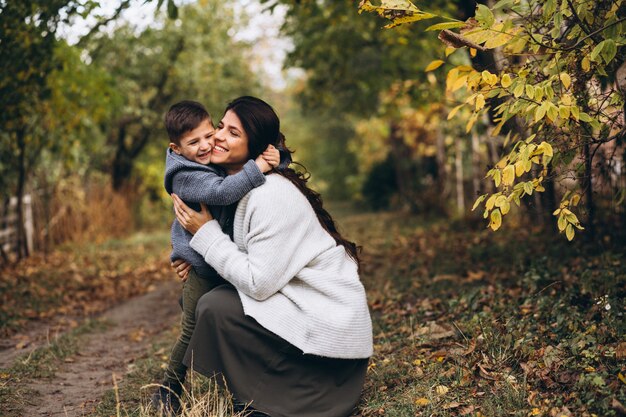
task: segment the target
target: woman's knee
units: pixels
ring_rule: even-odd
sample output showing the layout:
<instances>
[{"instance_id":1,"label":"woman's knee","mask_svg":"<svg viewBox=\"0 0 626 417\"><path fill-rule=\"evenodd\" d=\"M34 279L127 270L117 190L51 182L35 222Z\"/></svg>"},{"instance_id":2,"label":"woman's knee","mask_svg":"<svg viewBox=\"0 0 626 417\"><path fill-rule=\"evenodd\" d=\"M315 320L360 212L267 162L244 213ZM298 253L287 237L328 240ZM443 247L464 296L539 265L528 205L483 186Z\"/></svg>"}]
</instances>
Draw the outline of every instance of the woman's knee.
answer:
<instances>
[{"instance_id":1,"label":"woman's knee","mask_svg":"<svg viewBox=\"0 0 626 417\"><path fill-rule=\"evenodd\" d=\"M244 314L239 297L235 289L230 286L220 286L205 294L198 300L196 308L196 322L203 320L208 320L212 322L220 321L227 317L238 314Z\"/></svg>"}]
</instances>

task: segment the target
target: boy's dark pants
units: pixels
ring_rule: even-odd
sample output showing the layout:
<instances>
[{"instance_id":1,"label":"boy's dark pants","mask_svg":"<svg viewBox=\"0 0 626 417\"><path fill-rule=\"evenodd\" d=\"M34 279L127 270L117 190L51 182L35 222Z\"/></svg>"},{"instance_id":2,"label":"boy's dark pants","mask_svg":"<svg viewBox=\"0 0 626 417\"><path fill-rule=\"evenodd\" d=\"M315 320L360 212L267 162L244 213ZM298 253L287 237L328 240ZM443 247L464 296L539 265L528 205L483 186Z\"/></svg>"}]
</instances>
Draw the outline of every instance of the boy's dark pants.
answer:
<instances>
[{"instance_id":1,"label":"boy's dark pants","mask_svg":"<svg viewBox=\"0 0 626 417\"><path fill-rule=\"evenodd\" d=\"M207 278L199 277L196 273L192 267L184 284L182 294L182 306L181 331L179 337L171 351L169 362L165 372L165 384L182 384L185 379L187 368L182 362L186 352L196 323L195 316L195 310L199 298L217 286L226 282L218 275Z\"/></svg>"}]
</instances>

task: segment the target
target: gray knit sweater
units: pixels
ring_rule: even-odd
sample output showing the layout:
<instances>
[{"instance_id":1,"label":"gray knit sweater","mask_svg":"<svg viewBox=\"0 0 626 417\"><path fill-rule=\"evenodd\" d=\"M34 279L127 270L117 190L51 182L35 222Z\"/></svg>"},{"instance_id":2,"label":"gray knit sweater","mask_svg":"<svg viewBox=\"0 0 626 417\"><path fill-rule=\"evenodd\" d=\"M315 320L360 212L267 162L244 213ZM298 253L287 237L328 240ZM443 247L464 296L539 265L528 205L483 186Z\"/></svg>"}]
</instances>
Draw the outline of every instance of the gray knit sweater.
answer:
<instances>
[{"instance_id":1,"label":"gray knit sweater","mask_svg":"<svg viewBox=\"0 0 626 417\"><path fill-rule=\"evenodd\" d=\"M262 326L299 348L305 353L334 358L366 358L372 355L373 350L371 322L364 289L359 278L356 264L321 225L311 205L303 194L289 180L278 174L270 174L263 185L250 191L238 204L234 222L234 242L223 233L216 221L211 221L202 226L190 243L219 274L236 288L241 299L245 314L252 317Z\"/></svg>"},{"instance_id":2,"label":"gray knit sweater","mask_svg":"<svg viewBox=\"0 0 626 417\"><path fill-rule=\"evenodd\" d=\"M237 202L251 190L265 182L265 176L259 169L255 162L251 160L247 162L239 173L227 176L221 168L213 165L203 165L189 160L168 148L166 156L166 163L164 184L168 194L176 193L189 207L200 212L200 203L208 204L214 218L218 220L222 227L228 228L229 216L224 206L228 206ZM171 260L181 259L186 261L192 265L198 275L205 278L216 275L215 270L208 265L200 255L189 246L192 235L181 226L175 219L171 228L171 241L172 245Z\"/></svg>"}]
</instances>

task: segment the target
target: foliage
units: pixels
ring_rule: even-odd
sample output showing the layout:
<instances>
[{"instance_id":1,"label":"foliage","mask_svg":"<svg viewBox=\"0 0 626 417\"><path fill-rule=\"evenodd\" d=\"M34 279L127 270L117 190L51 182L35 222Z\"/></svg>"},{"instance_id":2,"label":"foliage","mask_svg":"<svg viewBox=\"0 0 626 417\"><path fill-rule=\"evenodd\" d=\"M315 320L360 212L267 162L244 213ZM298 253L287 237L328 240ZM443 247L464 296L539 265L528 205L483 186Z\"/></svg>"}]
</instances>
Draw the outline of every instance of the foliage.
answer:
<instances>
[{"instance_id":1,"label":"foliage","mask_svg":"<svg viewBox=\"0 0 626 417\"><path fill-rule=\"evenodd\" d=\"M350 193L348 197L359 198L363 183L374 163L385 160L389 152L396 147L389 135L391 131L397 132L402 123L406 100L428 113L427 104L442 96L421 70L434 56L437 41L422 37L420 32L407 26L396 27L393 32L380 31L377 19L373 16L358 16L353 1L345 0L331 2L279 0L263 2L273 4L279 3L288 8L282 32L293 41L294 47L288 55L286 66L302 68L305 72L304 84L297 87L296 94L305 117L317 120L315 147L312 151L320 154L332 168L313 166L312 172L327 184L338 184ZM408 153L401 145L393 156L393 167L397 175L411 182L401 166L404 158L420 160L420 153ZM388 136L375 136L373 132L364 132L358 127L369 121L375 124L382 121ZM346 156L353 160L351 172L339 171ZM431 4L444 10L454 9L448 2L440 1ZM362 147L383 149L379 154L368 154ZM411 133L402 131L403 140L412 142ZM402 193L414 186L403 182L400 186ZM413 198L407 197L408 206ZM377 159L367 162L367 157Z\"/></svg>"},{"instance_id":2,"label":"foliage","mask_svg":"<svg viewBox=\"0 0 626 417\"><path fill-rule=\"evenodd\" d=\"M182 99L193 99L205 103L211 110L223 108L227 101L237 95L253 93L257 87L255 78L245 60L245 45L232 40L227 31L234 23L233 13L229 6L212 0L204 0L198 3L179 7L179 20L162 19L157 26L146 29L137 35L135 27L125 24L109 35L103 34L93 39L86 45L93 60L92 64L107 72L121 102L119 106L114 107L111 117L102 126L103 133L108 139L108 163L112 170L114 187L118 189L133 183L132 179L146 174L145 192L155 195L162 188L160 184L162 177L163 157L167 142L161 118L171 104ZM133 169L147 147L158 147L162 153L149 164L143 157L141 175L133 175ZM214 118L218 120L221 115L214 113ZM149 152L153 157L157 153L153 150ZM159 189L152 188L159 182Z\"/></svg>"},{"instance_id":3,"label":"foliage","mask_svg":"<svg viewBox=\"0 0 626 417\"><path fill-rule=\"evenodd\" d=\"M581 198L585 200L588 227L593 227L593 186L603 181L612 183L611 177L619 174L615 167L619 160L610 150L621 146L624 135L623 95L619 89L623 82L617 78L618 70L623 65L626 27L625 9L620 1L553 0L537 2L522 2L503 0L490 7L478 4L475 16L464 22L452 19L448 22L433 25L425 30L441 30L439 37L447 46L446 56L461 48L468 49L473 57L477 51L495 51L500 57L496 66L479 70L467 65L455 66L447 72L446 86L450 97L459 98L462 103L450 111L448 118L452 119L460 108L469 106L472 110L465 129L470 132L475 122L486 112L496 123L490 133L496 137L502 130L507 131L505 143L509 145L500 161L486 173L498 190L479 196L474 207L485 202L484 216L493 230L500 228L503 216L509 212L512 202L520 206L520 198L544 191L545 180L558 183L563 189L560 205L554 212L559 230L571 241L577 229L583 229L575 212ZM383 1L378 7L367 1L361 1L360 10L376 13L391 20L393 25L440 16L420 10L409 1ZM437 60L427 66L426 71L436 71L445 61ZM605 169L595 170L592 166L596 153Z\"/></svg>"}]
</instances>

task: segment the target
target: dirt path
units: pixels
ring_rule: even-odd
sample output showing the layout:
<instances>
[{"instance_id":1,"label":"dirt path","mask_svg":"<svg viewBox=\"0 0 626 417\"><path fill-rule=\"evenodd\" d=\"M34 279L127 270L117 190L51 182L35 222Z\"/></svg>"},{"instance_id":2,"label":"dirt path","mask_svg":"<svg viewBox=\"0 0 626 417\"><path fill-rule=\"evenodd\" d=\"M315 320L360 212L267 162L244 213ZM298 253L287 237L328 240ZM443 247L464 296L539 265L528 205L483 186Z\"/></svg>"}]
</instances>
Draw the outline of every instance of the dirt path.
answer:
<instances>
[{"instance_id":1,"label":"dirt path","mask_svg":"<svg viewBox=\"0 0 626 417\"><path fill-rule=\"evenodd\" d=\"M109 310L99 317L113 324L105 330L84 336L84 345L76 356L67 358L52 380L42 380L31 383L29 387L40 393L23 412L23 416L81 416L88 415L104 392L113 386L112 378L114 373L119 378L125 374L129 364L144 353L150 346L151 337L176 324L179 319L180 309L177 302L181 285L173 280L157 286L154 291L127 301ZM1 353L0 362L15 357L16 353L8 350ZM32 336L33 339L42 339L38 337Z\"/></svg>"}]
</instances>

